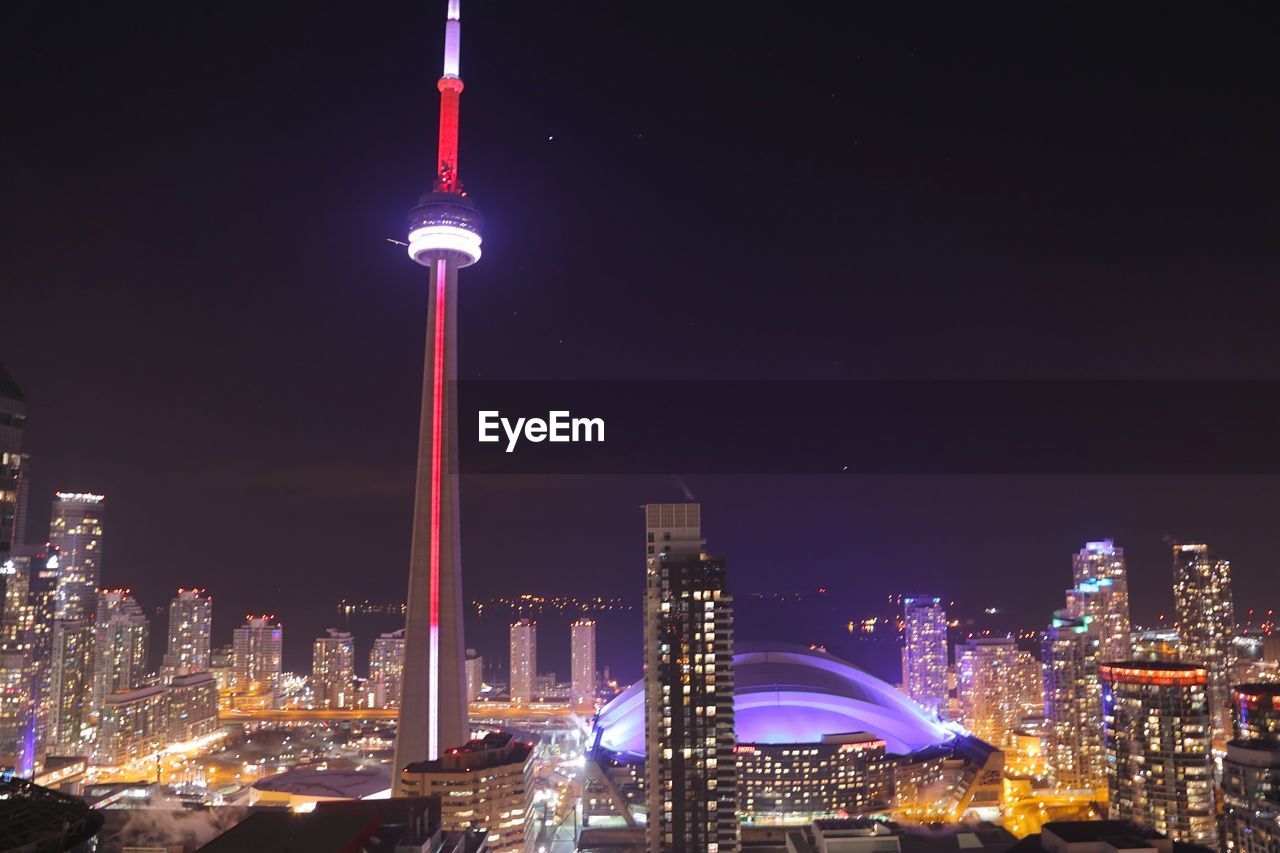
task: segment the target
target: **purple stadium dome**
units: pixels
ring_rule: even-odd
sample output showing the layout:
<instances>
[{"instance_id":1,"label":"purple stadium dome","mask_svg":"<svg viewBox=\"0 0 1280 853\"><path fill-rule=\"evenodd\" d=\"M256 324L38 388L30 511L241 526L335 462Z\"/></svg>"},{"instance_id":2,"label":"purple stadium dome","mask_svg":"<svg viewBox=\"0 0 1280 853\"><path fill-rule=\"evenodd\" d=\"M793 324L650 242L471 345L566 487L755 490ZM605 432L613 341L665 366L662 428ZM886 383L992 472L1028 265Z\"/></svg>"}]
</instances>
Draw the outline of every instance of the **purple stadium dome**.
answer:
<instances>
[{"instance_id":1,"label":"purple stadium dome","mask_svg":"<svg viewBox=\"0 0 1280 853\"><path fill-rule=\"evenodd\" d=\"M956 736L894 688L856 666L826 652L779 644L765 645L740 643L734 656L735 726L739 744L819 743L825 735L865 731L885 740L887 752L904 755L950 742ZM638 681L607 704L597 716L595 725L601 749L625 761L644 757L644 685Z\"/></svg>"}]
</instances>

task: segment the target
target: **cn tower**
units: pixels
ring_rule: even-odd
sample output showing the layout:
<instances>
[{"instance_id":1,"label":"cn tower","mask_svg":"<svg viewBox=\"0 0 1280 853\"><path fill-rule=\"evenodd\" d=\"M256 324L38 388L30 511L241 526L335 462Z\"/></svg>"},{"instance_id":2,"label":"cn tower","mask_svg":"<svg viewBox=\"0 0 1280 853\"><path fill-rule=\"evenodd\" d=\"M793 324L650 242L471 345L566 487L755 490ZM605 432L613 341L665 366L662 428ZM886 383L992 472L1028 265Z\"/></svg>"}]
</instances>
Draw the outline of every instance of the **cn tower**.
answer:
<instances>
[{"instance_id":1,"label":"cn tower","mask_svg":"<svg viewBox=\"0 0 1280 853\"><path fill-rule=\"evenodd\" d=\"M408 214L408 256L429 271L430 292L407 605L403 690L395 749L394 792L401 793L400 771L411 762L437 759L444 750L467 742L469 733L464 670L463 609L460 554L456 380L457 271L480 260L482 217L463 192L458 170L459 106L463 83L459 75L460 0L448 0L443 73L437 85L441 97L437 164L434 186Z\"/></svg>"}]
</instances>

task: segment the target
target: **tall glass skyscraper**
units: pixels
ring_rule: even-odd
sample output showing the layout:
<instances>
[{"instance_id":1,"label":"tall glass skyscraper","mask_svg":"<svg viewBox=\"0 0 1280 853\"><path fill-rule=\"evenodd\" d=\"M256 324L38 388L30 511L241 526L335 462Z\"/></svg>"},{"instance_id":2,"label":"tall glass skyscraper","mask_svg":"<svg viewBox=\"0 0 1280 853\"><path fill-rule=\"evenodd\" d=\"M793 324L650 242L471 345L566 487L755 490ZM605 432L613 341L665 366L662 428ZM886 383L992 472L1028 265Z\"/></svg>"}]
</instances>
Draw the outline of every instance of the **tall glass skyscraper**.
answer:
<instances>
[{"instance_id":1,"label":"tall glass skyscraper","mask_svg":"<svg viewBox=\"0 0 1280 853\"><path fill-rule=\"evenodd\" d=\"M521 618L510 625L509 649L510 659L509 693L513 702L529 702L535 694L534 685L537 675L537 622L531 619Z\"/></svg>"},{"instance_id":2,"label":"tall glass skyscraper","mask_svg":"<svg viewBox=\"0 0 1280 853\"><path fill-rule=\"evenodd\" d=\"M1101 643L1098 624L1064 610L1057 612L1042 639L1042 668L1047 740L1046 755L1054 779L1057 783L1072 787L1097 789L1106 783L1102 730L1101 689L1099 666Z\"/></svg>"},{"instance_id":3,"label":"tall glass skyscraper","mask_svg":"<svg viewBox=\"0 0 1280 853\"><path fill-rule=\"evenodd\" d=\"M147 666L147 654L149 646L149 623L137 601L125 590L111 590L100 593L95 611L93 712L100 712L107 697L116 691L127 690L141 685Z\"/></svg>"},{"instance_id":4,"label":"tall glass skyscraper","mask_svg":"<svg viewBox=\"0 0 1280 853\"><path fill-rule=\"evenodd\" d=\"M1233 739L1229 742L1223 768L1224 815L1223 819L1225 850L1229 853L1274 853L1280 849L1280 683L1253 683L1235 686L1233 705Z\"/></svg>"},{"instance_id":5,"label":"tall glass skyscraper","mask_svg":"<svg viewBox=\"0 0 1280 853\"><path fill-rule=\"evenodd\" d=\"M571 687L572 701L576 703L588 703L593 701L597 690L595 620L587 618L580 618L571 623Z\"/></svg>"},{"instance_id":6,"label":"tall glass skyscraper","mask_svg":"<svg viewBox=\"0 0 1280 853\"><path fill-rule=\"evenodd\" d=\"M1007 746L1023 714L1024 685L1021 679L1025 676L1015 640L1007 637L977 637L956 646L956 668L958 701L962 723L978 737L994 746Z\"/></svg>"},{"instance_id":7,"label":"tall glass skyscraper","mask_svg":"<svg viewBox=\"0 0 1280 853\"><path fill-rule=\"evenodd\" d=\"M946 615L940 598L912 596L903 599L904 639L902 652L904 689L908 696L935 717L940 717L947 705L947 676L948 664Z\"/></svg>"},{"instance_id":8,"label":"tall glass skyscraper","mask_svg":"<svg viewBox=\"0 0 1280 853\"><path fill-rule=\"evenodd\" d=\"M101 495L58 492L55 496L49 539L50 545L58 551L61 574L58 586L58 618L68 620L93 619L102 578L105 497Z\"/></svg>"},{"instance_id":9,"label":"tall glass skyscraper","mask_svg":"<svg viewBox=\"0 0 1280 853\"><path fill-rule=\"evenodd\" d=\"M1231 697L1229 673L1235 661L1232 640L1235 629L1230 568L1229 561L1215 558L1206 544L1178 544L1173 546L1173 589L1178 625L1181 660L1206 667L1209 677L1208 687L1211 719L1216 735L1225 738L1230 728L1229 702Z\"/></svg>"},{"instance_id":10,"label":"tall glass skyscraper","mask_svg":"<svg viewBox=\"0 0 1280 853\"><path fill-rule=\"evenodd\" d=\"M1098 623L1102 659L1114 661L1128 660L1131 656L1130 636L1131 630L1127 569L1123 548L1116 547L1111 539L1088 543L1073 556L1073 576L1077 591L1083 593L1077 600L1074 616L1087 616Z\"/></svg>"},{"instance_id":11,"label":"tall glass skyscraper","mask_svg":"<svg viewBox=\"0 0 1280 853\"><path fill-rule=\"evenodd\" d=\"M170 601L167 646L162 673L167 683L175 675L179 675L210 670L210 657L212 614L212 598L201 589L179 589L177 596Z\"/></svg>"}]
</instances>

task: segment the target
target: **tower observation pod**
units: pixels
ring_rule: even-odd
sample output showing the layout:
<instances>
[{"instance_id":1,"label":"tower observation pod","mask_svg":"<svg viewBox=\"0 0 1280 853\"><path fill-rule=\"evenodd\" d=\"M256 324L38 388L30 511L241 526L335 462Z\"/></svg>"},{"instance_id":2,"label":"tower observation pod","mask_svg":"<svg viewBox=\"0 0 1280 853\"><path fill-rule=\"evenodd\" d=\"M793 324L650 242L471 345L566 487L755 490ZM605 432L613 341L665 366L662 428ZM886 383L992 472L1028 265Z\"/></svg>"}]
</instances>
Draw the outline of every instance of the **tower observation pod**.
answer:
<instances>
[{"instance_id":1,"label":"tower observation pod","mask_svg":"<svg viewBox=\"0 0 1280 853\"><path fill-rule=\"evenodd\" d=\"M401 793L401 772L408 763L438 759L446 749L463 745L469 738L465 683L459 513L456 378L457 271L480 260L483 217L463 192L458 170L459 105L463 84L459 76L460 0L448 0L443 74L438 83L441 100L437 165L434 186L408 214L408 256L429 271L430 292L406 619L403 691L395 747L393 793Z\"/></svg>"}]
</instances>

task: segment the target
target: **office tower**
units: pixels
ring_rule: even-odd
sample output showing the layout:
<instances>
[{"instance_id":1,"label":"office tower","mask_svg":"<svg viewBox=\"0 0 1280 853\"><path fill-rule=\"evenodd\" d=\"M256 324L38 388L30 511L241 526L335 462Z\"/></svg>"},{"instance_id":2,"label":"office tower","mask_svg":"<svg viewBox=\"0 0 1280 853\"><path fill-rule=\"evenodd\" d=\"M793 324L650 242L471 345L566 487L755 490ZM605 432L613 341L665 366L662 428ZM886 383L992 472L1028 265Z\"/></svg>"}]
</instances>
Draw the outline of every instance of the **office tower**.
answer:
<instances>
[{"instance_id":1,"label":"office tower","mask_svg":"<svg viewBox=\"0 0 1280 853\"><path fill-rule=\"evenodd\" d=\"M65 755L80 755L84 746L84 729L88 722L88 712L94 686L93 655L94 625L87 620L55 620L52 633L52 669L50 681L51 698L50 702L48 743L50 752Z\"/></svg>"},{"instance_id":2,"label":"office tower","mask_svg":"<svg viewBox=\"0 0 1280 853\"><path fill-rule=\"evenodd\" d=\"M723 853L739 850L733 694L733 610L723 560L702 555L699 509L697 504L653 504L646 506L647 546L656 550L647 557L645 623L646 793L648 801L647 843L650 853L699 850Z\"/></svg>"},{"instance_id":3,"label":"office tower","mask_svg":"<svg viewBox=\"0 0 1280 853\"><path fill-rule=\"evenodd\" d=\"M978 637L956 646L957 694L962 724L979 738L993 745L1002 747L1010 744L1013 730L1018 726L1022 714L1021 703L1023 692L1019 679L1024 674L1018 659L1016 643L1012 638Z\"/></svg>"},{"instance_id":4,"label":"office tower","mask_svg":"<svg viewBox=\"0 0 1280 853\"><path fill-rule=\"evenodd\" d=\"M94 619L98 593L102 576L105 499L102 495L58 492L55 496L50 530L49 543L59 556L61 574L58 587L58 618L67 620Z\"/></svg>"},{"instance_id":5,"label":"office tower","mask_svg":"<svg viewBox=\"0 0 1280 853\"><path fill-rule=\"evenodd\" d=\"M280 679L282 667L282 625L272 622L273 617L264 615L257 617L246 617L246 623L233 631L233 680L237 691L269 696L269 704L278 708L280 700Z\"/></svg>"},{"instance_id":6,"label":"office tower","mask_svg":"<svg viewBox=\"0 0 1280 853\"><path fill-rule=\"evenodd\" d=\"M1044 709L1047 736L1046 755L1055 783L1075 788L1099 788L1106 783L1102 731L1101 686L1099 670L1101 645L1098 624L1061 610L1056 613L1042 640L1042 658Z\"/></svg>"},{"instance_id":7,"label":"office tower","mask_svg":"<svg viewBox=\"0 0 1280 853\"><path fill-rule=\"evenodd\" d=\"M369 675L370 685L375 697L375 706L381 708L396 708L400 706L402 694L405 639L404 629L399 629L393 632L381 634L375 639L370 652Z\"/></svg>"},{"instance_id":8,"label":"office tower","mask_svg":"<svg viewBox=\"0 0 1280 853\"><path fill-rule=\"evenodd\" d=\"M1233 693L1233 739L1228 743L1226 756L1223 760L1224 838L1226 853L1276 853L1280 848L1280 683L1252 683L1235 686Z\"/></svg>"},{"instance_id":9,"label":"office tower","mask_svg":"<svg viewBox=\"0 0 1280 853\"><path fill-rule=\"evenodd\" d=\"M459 76L460 0L448 0L443 74L436 85L441 97L436 177L432 192L423 196L409 214L407 240L409 257L429 270L429 303L407 606L405 676L393 766L400 769L412 761L438 759L444 749L467 742L469 730L464 677L463 600L460 549L456 385L458 270L480 260L482 217L463 191L458 172L459 101L463 85Z\"/></svg>"},{"instance_id":10,"label":"office tower","mask_svg":"<svg viewBox=\"0 0 1280 853\"><path fill-rule=\"evenodd\" d=\"M511 700L515 702L528 702L534 697L537 672L537 626L534 620L522 618L510 625L510 666L509 689Z\"/></svg>"},{"instance_id":11,"label":"office tower","mask_svg":"<svg viewBox=\"0 0 1280 853\"><path fill-rule=\"evenodd\" d=\"M1206 667L1209 674L1209 696L1211 720L1217 735L1225 736L1230 726L1228 703L1230 699L1230 686L1227 675L1234 662L1231 642L1235 629L1229 561L1214 558L1205 544L1174 544L1173 549L1173 588L1180 640L1180 660Z\"/></svg>"},{"instance_id":12,"label":"office tower","mask_svg":"<svg viewBox=\"0 0 1280 853\"><path fill-rule=\"evenodd\" d=\"M1090 613L1076 612L1077 616L1088 615L1100 623L1101 656L1103 660L1128 660L1131 654L1130 633L1129 598L1124 550L1115 546L1111 539L1089 542L1073 556L1073 577L1076 587L1085 587L1094 589L1093 605Z\"/></svg>"},{"instance_id":13,"label":"office tower","mask_svg":"<svg viewBox=\"0 0 1280 853\"><path fill-rule=\"evenodd\" d=\"M119 690L126 690L141 685L145 674L149 644L149 624L141 608L127 590L102 591L98 598L94 635L94 681L92 709L95 713L100 710L107 696Z\"/></svg>"},{"instance_id":14,"label":"office tower","mask_svg":"<svg viewBox=\"0 0 1280 853\"><path fill-rule=\"evenodd\" d=\"M588 704L594 702L597 690L596 652L595 635L596 621L591 619L581 618L571 623L571 691L573 702Z\"/></svg>"},{"instance_id":15,"label":"office tower","mask_svg":"<svg viewBox=\"0 0 1280 853\"><path fill-rule=\"evenodd\" d=\"M97 736L92 754L93 763L104 766L120 766L149 756L166 743L168 734L168 710L165 687L153 685L117 691L107 696L101 711ZM147 767L148 771L153 771L155 767Z\"/></svg>"},{"instance_id":16,"label":"office tower","mask_svg":"<svg viewBox=\"0 0 1280 853\"><path fill-rule=\"evenodd\" d=\"M20 511L20 502L25 496L24 481L24 456L22 452L23 435L26 418L26 404L24 395L1 363L0 366L0 561L23 541L23 532L20 520L24 513Z\"/></svg>"},{"instance_id":17,"label":"office tower","mask_svg":"<svg viewBox=\"0 0 1280 853\"><path fill-rule=\"evenodd\" d=\"M197 739L215 732L218 727L218 699L217 686L211 673L206 670L175 674L166 688L167 720L167 741L180 743Z\"/></svg>"},{"instance_id":18,"label":"office tower","mask_svg":"<svg viewBox=\"0 0 1280 853\"><path fill-rule=\"evenodd\" d=\"M202 589L180 589L176 597L170 600L167 649L164 658L162 674L167 684L174 675L205 671L210 669L210 650L212 618L212 598Z\"/></svg>"},{"instance_id":19,"label":"office tower","mask_svg":"<svg viewBox=\"0 0 1280 853\"><path fill-rule=\"evenodd\" d=\"M1217 836L1206 669L1199 664L1163 662L1107 662L1100 667L1103 693L1104 730L1111 819L1131 820L1148 825L1176 840L1217 848Z\"/></svg>"},{"instance_id":20,"label":"office tower","mask_svg":"<svg viewBox=\"0 0 1280 853\"><path fill-rule=\"evenodd\" d=\"M447 750L439 759L412 763L403 768L401 784L404 796L436 796L440 800L442 828L447 831L465 829L474 826L488 831L487 849L509 853L525 850L530 828L533 789L531 783L533 745L517 741L512 734L494 732Z\"/></svg>"},{"instance_id":21,"label":"office tower","mask_svg":"<svg viewBox=\"0 0 1280 853\"><path fill-rule=\"evenodd\" d=\"M484 664L484 658L473 649L467 649L466 654L465 665L466 685L468 701L476 701L481 698L484 684L483 678Z\"/></svg>"},{"instance_id":22,"label":"office tower","mask_svg":"<svg viewBox=\"0 0 1280 853\"><path fill-rule=\"evenodd\" d=\"M904 637L902 653L903 665L903 687L908 696L933 716L940 718L947 704L947 689L946 680L948 664L946 614L939 598L914 596L903 598Z\"/></svg>"},{"instance_id":23,"label":"office tower","mask_svg":"<svg viewBox=\"0 0 1280 853\"><path fill-rule=\"evenodd\" d=\"M327 635L316 639L313 644L312 686L313 706L317 708L343 708L353 704L352 684L354 680L354 641L351 633L328 627Z\"/></svg>"}]
</instances>

